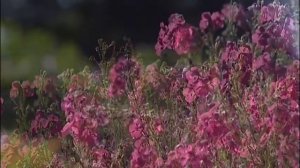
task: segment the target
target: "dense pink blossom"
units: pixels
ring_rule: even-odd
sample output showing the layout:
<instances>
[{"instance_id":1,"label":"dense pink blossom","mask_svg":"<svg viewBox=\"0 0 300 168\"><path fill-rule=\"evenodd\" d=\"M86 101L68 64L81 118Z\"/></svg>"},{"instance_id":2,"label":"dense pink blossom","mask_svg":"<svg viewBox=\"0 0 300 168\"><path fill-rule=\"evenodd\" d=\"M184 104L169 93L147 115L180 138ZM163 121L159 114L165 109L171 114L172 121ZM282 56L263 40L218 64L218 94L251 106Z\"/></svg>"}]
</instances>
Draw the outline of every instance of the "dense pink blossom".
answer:
<instances>
[{"instance_id":1,"label":"dense pink blossom","mask_svg":"<svg viewBox=\"0 0 300 168\"><path fill-rule=\"evenodd\" d=\"M215 66L211 68L211 72L205 73L200 73L199 69L197 67L193 67L189 70L184 73L185 78L187 82L187 85L183 90L182 94L184 95L185 99L188 103L192 103L193 102L198 98L204 97L209 93L214 91L218 86L216 86L220 83L219 76L219 72L215 72L220 70L214 68L216 68Z\"/></svg>"},{"instance_id":2,"label":"dense pink blossom","mask_svg":"<svg viewBox=\"0 0 300 168\"><path fill-rule=\"evenodd\" d=\"M173 14L169 17L169 21L168 26L161 22L160 29L160 30L156 45L155 46L156 53L159 57L160 56L164 50L169 49L169 50L173 50L179 55L186 54L190 52L194 49L196 48L196 41L197 33L196 28L185 23L185 21L182 15L178 14Z\"/></svg>"},{"instance_id":3,"label":"dense pink blossom","mask_svg":"<svg viewBox=\"0 0 300 168\"><path fill-rule=\"evenodd\" d=\"M103 106L102 106L88 94L82 91L75 91L69 93L64 99L61 105L62 109L65 113L67 122L63 128L61 132L63 137L70 134L73 137L75 141L83 143L88 146L97 145L99 141L98 132L99 128L108 124L108 119Z\"/></svg>"},{"instance_id":4,"label":"dense pink blossom","mask_svg":"<svg viewBox=\"0 0 300 168\"><path fill-rule=\"evenodd\" d=\"M250 79L252 67L253 56L251 47L248 45L242 45L238 46L237 44L232 42L228 42L225 49L222 54L221 57L222 65L221 69L223 77L222 85L221 87L226 93L225 89L226 90L230 88L224 89L227 87L226 86L230 85L230 79L232 78L232 74L238 71L242 72L239 77L240 84L247 85Z\"/></svg>"},{"instance_id":5,"label":"dense pink blossom","mask_svg":"<svg viewBox=\"0 0 300 168\"><path fill-rule=\"evenodd\" d=\"M217 140L222 136L226 134L229 130L229 129L226 125L222 120L218 110L219 106L219 104L214 104L209 110L209 111L203 113L199 113L197 117L198 118L198 122L196 130L200 138L201 137L205 137L212 140Z\"/></svg>"},{"instance_id":6,"label":"dense pink blossom","mask_svg":"<svg viewBox=\"0 0 300 168\"><path fill-rule=\"evenodd\" d=\"M174 39L173 44L173 48L178 55L188 54L190 52L196 47L195 44L196 46L195 38L197 34L196 35L196 30L195 28L191 26L185 25L186 26L181 26L176 29L173 33L173 37Z\"/></svg>"}]
</instances>

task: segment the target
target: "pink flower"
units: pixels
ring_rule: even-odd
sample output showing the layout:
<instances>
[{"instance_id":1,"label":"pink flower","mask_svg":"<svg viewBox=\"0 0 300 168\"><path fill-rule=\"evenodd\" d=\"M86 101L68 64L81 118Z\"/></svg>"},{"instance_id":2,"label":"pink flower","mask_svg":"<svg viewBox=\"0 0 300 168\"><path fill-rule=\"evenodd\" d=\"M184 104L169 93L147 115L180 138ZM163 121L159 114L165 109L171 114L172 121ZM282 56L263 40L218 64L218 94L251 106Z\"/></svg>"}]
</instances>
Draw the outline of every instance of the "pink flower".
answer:
<instances>
[{"instance_id":1,"label":"pink flower","mask_svg":"<svg viewBox=\"0 0 300 168\"><path fill-rule=\"evenodd\" d=\"M221 11L221 12L229 22L232 22L238 25L239 27L244 28L247 26L246 19L247 21L247 16L245 11L244 10L241 5L235 5L228 4L224 5L222 10Z\"/></svg>"},{"instance_id":2,"label":"pink flower","mask_svg":"<svg viewBox=\"0 0 300 168\"><path fill-rule=\"evenodd\" d=\"M161 27L157 41L157 42L155 46L156 54L160 57L161 53L167 49L173 50L179 55L186 54L190 52L196 48L196 37L197 35L196 28L185 23L185 21L182 15L178 14L173 14L169 17L169 21L168 25L164 25L164 23L161 23L160 27Z\"/></svg>"},{"instance_id":3,"label":"pink flower","mask_svg":"<svg viewBox=\"0 0 300 168\"><path fill-rule=\"evenodd\" d=\"M213 12L211 16L212 20L212 24L214 29L216 30L220 29L224 27L224 22L225 18L222 13L218 12Z\"/></svg>"},{"instance_id":4,"label":"pink flower","mask_svg":"<svg viewBox=\"0 0 300 168\"><path fill-rule=\"evenodd\" d=\"M214 31L224 28L224 25L225 18L222 13L218 12L214 12L211 14L208 12L203 12L201 16L201 19L199 25L200 29L202 32L206 32L207 30L211 28L213 32Z\"/></svg>"},{"instance_id":5,"label":"pink flower","mask_svg":"<svg viewBox=\"0 0 300 168\"><path fill-rule=\"evenodd\" d=\"M193 89L189 88L184 88L183 90L183 94L185 98L185 100L189 103L191 103L196 99L196 95Z\"/></svg>"},{"instance_id":6,"label":"pink flower","mask_svg":"<svg viewBox=\"0 0 300 168\"><path fill-rule=\"evenodd\" d=\"M228 128L222 120L220 115L218 111L220 106L219 103L215 103L208 111L204 113L198 113L197 119L198 117L198 122L196 130L198 133L199 137L204 137L211 140L211 141L215 141L219 140L220 137L226 134L229 130Z\"/></svg>"},{"instance_id":7,"label":"pink flower","mask_svg":"<svg viewBox=\"0 0 300 168\"><path fill-rule=\"evenodd\" d=\"M263 55L260 56L256 58L253 62L253 63L252 67L254 71L261 69L266 72L270 72L270 70L272 70L271 64L272 62L270 54L268 52L264 52Z\"/></svg>"},{"instance_id":8,"label":"pink flower","mask_svg":"<svg viewBox=\"0 0 300 168\"><path fill-rule=\"evenodd\" d=\"M58 136L63 126L59 118L56 114L47 114L42 111L37 111L37 112L34 119L31 123L30 132L32 136L37 136L42 134L45 138L50 138Z\"/></svg>"},{"instance_id":9,"label":"pink flower","mask_svg":"<svg viewBox=\"0 0 300 168\"><path fill-rule=\"evenodd\" d=\"M196 84L200 77L200 74L198 68L194 67L193 66L190 70L185 73L185 77L188 82L188 86L192 86Z\"/></svg>"},{"instance_id":10,"label":"pink flower","mask_svg":"<svg viewBox=\"0 0 300 168\"><path fill-rule=\"evenodd\" d=\"M223 64L228 64L228 63L236 60L237 58L238 47L237 47L236 43L229 41L228 41L226 45L226 47L221 56L221 60Z\"/></svg>"},{"instance_id":11,"label":"pink flower","mask_svg":"<svg viewBox=\"0 0 300 168\"><path fill-rule=\"evenodd\" d=\"M136 141L134 145L134 149L131 155L130 166L132 168L149 167L154 168L158 168L163 167L163 162L162 158L159 157L158 153L155 148L152 144L147 138L143 137Z\"/></svg>"},{"instance_id":12,"label":"pink flower","mask_svg":"<svg viewBox=\"0 0 300 168\"><path fill-rule=\"evenodd\" d=\"M96 161L93 165L94 168L103 167L109 167L110 164L111 166L111 156L110 152L103 148L98 148L97 150L97 148L92 150L93 157L94 157Z\"/></svg>"},{"instance_id":13,"label":"pink flower","mask_svg":"<svg viewBox=\"0 0 300 168\"><path fill-rule=\"evenodd\" d=\"M23 81L21 86L23 90L23 92L25 97L30 97L34 96L34 91L32 87L32 86L29 81Z\"/></svg>"},{"instance_id":14,"label":"pink flower","mask_svg":"<svg viewBox=\"0 0 300 168\"><path fill-rule=\"evenodd\" d=\"M154 130L157 135L158 135L162 134L165 130L165 127L162 120L160 119L155 119L154 124Z\"/></svg>"},{"instance_id":15,"label":"pink flower","mask_svg":"<svg viewBox=\"0 0 300 168\"><path fill-rule=\"evenodd\" d=\"M193 168L202 167L212 167L212 163L210 159L211 155L210 153L210 149L206 146L202 146L196 143L194 144L185 145L179 144L173 151L169 151L167 160L165 164L167 168L178 167L189 167Z\"/></svg>"},{"instance_id":16,"label":"pink flower","mask_svg":"<svg viewBox=\"0 0 300 168\"><path fill-rule=\"evenodd\" d=\"M13 82L12 83L10 93L10 97L13 99L17 98L19 95L22 87L21 86L20 82L19 81L15 81Z\"/></svg>"},{"instance_id":17,"label":"pink flower","mask_svg":"<svg viewBox=\"0 0 300 168\"><path fill-rule=\"evenodd\" d=\"M120 58L117 63L113 65L113 66L110 70L109 77L110 85L108 89L108 96L111 98L121 96L124 94L127 86L127 80L128 82L129 78L133 78L134 79L139 78L140 74L140 67L138 63L134 60L132 59Z\"/></svg>"},{"instance_id":18,"label":"pink flower","mask_svg":"<svg viewBox=\"0 0 300 168\"><path fill-rule=\"evenodd\" d=\"M141 119L139 118L134 118L129 126L129 130L130 134L131 135L133 139L138 139L140 138L145 134L144 125Z\"/></svg>"},{"instance_id":19,"label":"pink flower","mask_svg":"<svg viewBox=\"0 0 300 168\"><path fill-rule=\"evenodd\" d=\"M265 28L261 27L259 27L252 36L252 41L259 46L263 48L265 48L269 47L270 43L269 38L270 40L270 34L267 32L266 32Z\"/></svg>"},{"instance_id":20,"label":"pink flower","mask_svg":"<svg viewBox=\"0 0 300 168\"><path fill-rule=\"evenodd\" d=\"M202 32L205 32L208 28L212 21L210 12L203 12L201 15L201 19L199 23L199 26Z\"/></svg>"},{"instance_id":21,"label":"pink flower","mask_svg":"<svg viewBox=\"0 0 300 168\"><path fill-rule=\"evenodd\" d=\"M99 144L99 137L98 132L99 128L103 127L108 123L108 119L103 107L100 104L93 96L84 91L79 90L75 90L68 93L64 99L61 104L62 109L65 113L67 122L63 128L61 132L62 136L71 135L74 139L74 141L82 143L86 146L90 147Z\"/></svg>"},{"instance_id":22,"label":"pink flower","mask_svg":"<svg viewBox=\"0 0 300 168\"><path fill-rule=\"evenodd\" d=\"M185 25L187 26L181 26L176 29L173 34L174 41L173 43L173 47L172 47L178 55L188 54L189 53L195 48L196 48L195 44L196 30L194 27Z\"/></svg>"}]
</instances>

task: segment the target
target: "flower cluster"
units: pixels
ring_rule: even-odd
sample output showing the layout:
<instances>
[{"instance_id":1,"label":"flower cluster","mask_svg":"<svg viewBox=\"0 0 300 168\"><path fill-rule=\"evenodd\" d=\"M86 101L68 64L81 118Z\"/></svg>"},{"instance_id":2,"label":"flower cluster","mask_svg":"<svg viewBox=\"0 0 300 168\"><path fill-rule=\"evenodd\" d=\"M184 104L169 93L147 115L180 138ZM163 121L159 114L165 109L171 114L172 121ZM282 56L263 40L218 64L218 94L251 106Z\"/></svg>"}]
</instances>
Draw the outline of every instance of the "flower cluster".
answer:
<instances>
[{"instance_id":1,"label":"flower cluster","mask_svg":"<svg viewBox=\"0 0 300 168\"><path fill-rule=\"evenodd\" d=\"M289 15L292 15L288 12L288 8L286 6L278 4L274 2L274 3L264 6L260 9L259 22L257 29L253 32L252 37L252 41L260 48L265 51L270 51L271 49L282 50L288 54L293 57L298 57L299 55L297 47L295 43L298 37L296 36L299 26L297 26L296 20Z\"/></svg>"},{"instance_id":2,"label":"flower cluster","mask_svg":"<svg viewBox=\"0 0 300 168\"><path fill-rule=\"evenodd\" d=\"M36 139L40 134L53 137L59 137L61 141L61 150L54 155L50 167L69 167L73 166L90 167L128 167L137 168L190 167L194 168L203 167L299 167L300 132L299 128L300 68L299 54L295 49L297 42L296 32L298 28L295 17L287 6L275 2L267 5L255 4L245 9L239 4L227 4L219 11L202 13L198 28L188 24L181 14L171 14L168 24L161 23L161 27L155 48L157 55L168 54L165 50L172 50L179 55L188 55L188 57L177 57L175 66L168 64L162 58L144 68L132 52L126 52L129 58L122 57L112 64L100 61L101 72L90 72L87 67L81 72L66 71L61 75L57 83L53 80L37 77L32 85L29 81L13 82L10 94L13 101L17 105L16 112L24 120L18 123L24 127L23 132L29 132L29 138ZM25 126L29 119L32 127ZM36 117L31 120L30 116Z\"/></svg>"},{"instance_id":3,"label":"flower cluster","mask_svg":"<svg viewBox=\"0 0 300 168\"><path fill-rule=\"evenodd\" d=\"M218 86L220 82L219 75L219 74L208 73L206 74L200 74L199 69L195 67L193 67L185 73L185 77L187 81L187 87L183 89L183 95L185 96L185 100L189 103L190 103L194 102L196 98L203 97L207 96L209 92L211 92L215 90ZM213 66L212 70L214 68Z\"/></svg>"},{"instance_id":4,"label":"flower cluster","mask_svg":"<svg viewBox=\"0 0 300 168\"><path fill-rule=\"evenodd\" d=\"M103 106L94 98L90 95L83 91L78 90L68 93L62 102L61 107L65 114L67 122L64 126L61 132L63 137L70 134L73 137L75 141L83 143L87 146L92 146L99 145L99 139L98 134L99 128L108 124L108 119Z\"/></svg>"},{"instance_id":5,"label":"flower cluster","mask_svg":"<svg viewBox=\"0 0 300 168\"><path fill-rule=\"evenodd\" d=\"M57 137L58 137L63 125L60 119L60 117L54 114L47 114L41 111L38 111L35 117L31 123L30 132L31 135L34 136L42 134L44 134L44 137L48 138Z\"/></svg>"}]
</instances>

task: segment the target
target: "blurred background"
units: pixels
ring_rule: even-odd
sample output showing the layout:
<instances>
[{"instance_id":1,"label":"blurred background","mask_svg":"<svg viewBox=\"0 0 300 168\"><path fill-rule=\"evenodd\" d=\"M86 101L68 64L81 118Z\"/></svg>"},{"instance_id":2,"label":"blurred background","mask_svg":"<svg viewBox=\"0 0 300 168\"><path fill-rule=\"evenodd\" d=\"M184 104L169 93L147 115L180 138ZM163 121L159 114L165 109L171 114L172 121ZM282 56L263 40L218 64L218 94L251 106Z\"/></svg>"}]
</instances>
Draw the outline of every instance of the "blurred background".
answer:
<instances>
[{"instance_id":1,"label":"blurred background","mask_svg":"<svg viewBox=\"0 0 300 168\"><path fill-rule=\"evenodd\" d=\"M92 63L89 59L92 55L97 55L95 49L98 39L102 38L106 41L119 41L126 37L130 38L135 48L145 62L150 62L156 59L154 52L154 47L159 31L160 22L166 22L170 14L175 13L179 13L183 14L188 23L198 26L199 20L203 11L213 11L220 10L224 3L230 2L230 0L121 0L17 0L1 0L1 96L4 97L5 101L9 101L8 94L12 80L33 80L35 75L39 74L41 70L45 70L50 74L57 74L68 68L73 68L80 71L84 66ZM238 0L246 7L256 0Z\"/></svg>"}]
</instances>

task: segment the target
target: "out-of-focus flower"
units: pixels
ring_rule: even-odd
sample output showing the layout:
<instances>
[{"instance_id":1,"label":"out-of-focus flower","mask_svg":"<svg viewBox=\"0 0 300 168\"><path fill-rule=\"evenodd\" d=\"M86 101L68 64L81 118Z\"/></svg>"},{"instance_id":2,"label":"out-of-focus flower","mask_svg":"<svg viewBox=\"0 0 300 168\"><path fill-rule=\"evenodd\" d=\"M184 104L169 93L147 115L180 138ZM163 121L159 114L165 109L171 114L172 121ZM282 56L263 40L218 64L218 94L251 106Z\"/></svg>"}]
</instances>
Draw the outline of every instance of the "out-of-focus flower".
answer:
<instances>
[{"instance_id":1,"label":"out-of-focus flower","mask_svg":"<svg viewBox=\"0 0 300 168\"><path fill-rule=\"evenodd\" d=\"M110 152L103 148L97 148L92 151L93 156L95 159L95 161L92 166L94 168L109 167L111 164L111 156Z\"/></svg>"},{"instance_id":2,"label":"out-of-focus flower","mask_svg":"<svg viewBox=\"0 0 300 168\"><path fill-rule=\"evenodd\" d=\"M26 97L30 97L34 96L34 92L32 84L27 80L25 81L23 81L21 85L21 86L23 90L24 96Z\"/></svg>"},{"instance_id":3,"label":"out-of-focus flower","mask_svg":"<svg viewBox=\"0 0 300 168\"><path fill-rule=\"evenodd\" d=\"M207 30L212 29L212 31L215 31L223 28L224 26L225 17L224 17L222 13L218 12L213 12L211 15L210 12L203 12L201 16L201 19L199 25L200 29L202 32L206 32Z\"/></svg>"},{"instance_id":4,"label":"out-of-focus flower","mask_svg":"<svg viewBox=\"0 0 300 168\"><path fill-rule=\"evenodd\" d=\"M19 81L16 81L12 82L10 93L10 97L13 99L17 98L20 94L22 88L20 82Z\"/></svg>"},{"instance_id":5,"label":"out-of-focus flower","mask_svg":"<svg viewBox=\"0 0 300 168\"><path fill-rule=\"evenodd\" d=\"M270 45L270 40L269 42L270 34L267 32L266 32L265 28L261 27L259 27L252 36L252 41L258 45L264 48L268 48Z\"/></svg>"},{"instance_id":6,"label":"out-of-focus flower","mask_svg":"<svg viewBox=\"0 0 300 168\"><path fill-rule=\"evenodd\" d=\"M1 153L3 149L4 150L7 146L9 142L9 137L6 133L2 133L1 131Z\"/></svg>"},{"instance_id":7,"label":"out-of-focus flower","mask_svg":"<svg viewBox=\"0 0 300 168\"><path fill-rule=\"evenodd\" d=\"M262 7L260 11L259 20L260 23L264 23L272 21L279 21L283 18L288 14L288 9L285 5L281 5L275 2L273 3L272 3Z\"/></svg>"},{"instance_id":8,"label":"out-of-focus flower","mask_svg":"<svg viewBox=\"0 0 300 168\"><path fill-rule=\"evenodd\" d=\"M4 111L4 106L3 108L4 100L1 96L0 98L1 108L1 116Z\"/></svg>"},{"instance_id":9,"label":"out-of-focus flower","mask_svg":"<svg viewBox=\"0 0 300 168\"><path fill-rule=\"evenodd\" d=\"M225 5L224 5L222 10L221 11L222 13L228 21L234 23L240 27L243 28L245 28L247 24L246 22L247 18L246 13L242 6L240 5L235 4L231 5L232 4L227 4Z\"/></svg>"}]
</instances>

